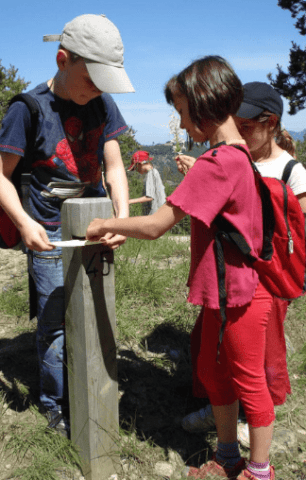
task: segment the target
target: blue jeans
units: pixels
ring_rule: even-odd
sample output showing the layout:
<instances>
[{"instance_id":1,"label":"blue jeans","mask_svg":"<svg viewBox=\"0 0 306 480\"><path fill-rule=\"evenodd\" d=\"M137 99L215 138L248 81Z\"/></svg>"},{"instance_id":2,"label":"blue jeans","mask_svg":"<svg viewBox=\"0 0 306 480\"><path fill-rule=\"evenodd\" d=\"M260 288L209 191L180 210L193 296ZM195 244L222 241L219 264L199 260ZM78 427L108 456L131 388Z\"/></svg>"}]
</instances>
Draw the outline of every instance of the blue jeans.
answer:
<instances>
[{"instance_id":1,"label":"blue jeans","mask_svg":"<svg viewBox=\"0 0 306 480\"><path fill-rule=\"evenodd\" d=\"M68 407L68 393L66 364L65 335L65 309L64 286L62 258L62 252L60 248L57 248L52 251L39 252L33 251L28 251L28 259L29 273L32 277L36 286L37 296L37 346L40 376L40 400L47 410L55 411L59 409L64 410ZM46 230L48 236L51 241L61 240L61 227L47 227Z\"/></svg>"}]
</instances>

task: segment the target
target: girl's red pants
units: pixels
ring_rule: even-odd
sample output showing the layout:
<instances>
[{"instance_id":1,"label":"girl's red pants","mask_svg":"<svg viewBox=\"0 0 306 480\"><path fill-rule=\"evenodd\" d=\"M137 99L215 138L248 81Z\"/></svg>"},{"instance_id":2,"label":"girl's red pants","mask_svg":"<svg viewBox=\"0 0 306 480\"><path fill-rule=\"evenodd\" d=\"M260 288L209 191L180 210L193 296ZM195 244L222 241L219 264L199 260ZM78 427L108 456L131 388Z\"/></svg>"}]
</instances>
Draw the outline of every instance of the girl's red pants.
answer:
<instances>
[{"instance_id":1,"label":"girl's red pants","mask_svg":"<svg viewBox=\"0 0 306 480\"><path fill-rule=\"evenodd\" d=\"M211 404L217 406L228 405L239 399L244 409L248 423L254 427L267 426L275 419L274 404L282 404L286 396L285 390L290 394L290 386L286 363L286 349L283 328L283 323L287 308L287 302L276 299L260 283L251 303L244 306L226 309L227 322L220 351L219 364L216 360L218 340L221 323L220 311L203 307L198 318L191 336L191 350L193 366L193 392L196 397L209 397ZM268 381L271 385L271 392L269 388Z\"/></svg>"}]
</instances>

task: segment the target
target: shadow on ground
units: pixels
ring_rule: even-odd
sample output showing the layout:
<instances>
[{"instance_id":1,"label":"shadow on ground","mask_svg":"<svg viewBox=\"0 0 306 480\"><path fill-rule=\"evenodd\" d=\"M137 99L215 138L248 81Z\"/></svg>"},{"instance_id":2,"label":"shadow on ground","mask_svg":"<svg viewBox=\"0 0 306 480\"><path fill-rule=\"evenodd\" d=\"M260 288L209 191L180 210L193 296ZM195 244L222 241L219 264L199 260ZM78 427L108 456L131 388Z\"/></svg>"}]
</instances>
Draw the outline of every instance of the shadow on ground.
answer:
<instances>
[{"instance_id":1,"label":"shadow on ground","mask_svg":"<svg viewBox=\"0 0 306 480\"><path fill-rule=\"evenodd\" d=\"M119 357L118 366L119 389L122 394L119 406L120 422L123 429L135 431L137 436L141 440L149 440L166 450L170 449L177 451L186 463L192 465L200 465L212 456L211 444L209 440L210 434L206 436L202 434L191 434L184 431L181 426L181 420L188 413L204 406L206 402L200 399L196 399L192 396L191 375L191 367L189 349L189 335L170 325L160 325L148 337L142 340L143 351L139 354L121 346L118 350Z\"/></svg>"},{"instance_id":2,"label":"shadow on ground","mask_svg":"<svg viewBox=\"0 0 306 480\"><path fill-rule=\"evenodd\" d=\"M0 369L1 373L0 380L0 388L6 397L6 401L10 406L11 409L18 412L22 412L29 408L30 403L38 406L39 402L39 377L37 356L36 349L36 332L34 331L27 331L18 335L13 338L0 338Z\"/></svg>"},{"instance_id":3,"label":"shadow on ground","mask_svg":"<svg viewBox=\"0 0 306 480\"><path fill-rule=\"evenodd\" d=\"M210 433L206 437L202 434L189 434L182 429L181 420L188 413L198 409L205 405L205 401L193 398L191 384L191 368L189 350L189 335L170 325L161 325L154 330L149 337L144 338L141 345L134 350L121 344L118 348L118 380L121 397L119 403L120 426L125 430L133 431L141 441L148 440L164 449L177 451L186 463L192 465L200 465L212 456ZM20 412L27 410L31 404L39 406L39 378L36 348L35 330L22 333L12 338L0 338L0 390L2 390L11 409Z\"/></svg>"}]
</instances>

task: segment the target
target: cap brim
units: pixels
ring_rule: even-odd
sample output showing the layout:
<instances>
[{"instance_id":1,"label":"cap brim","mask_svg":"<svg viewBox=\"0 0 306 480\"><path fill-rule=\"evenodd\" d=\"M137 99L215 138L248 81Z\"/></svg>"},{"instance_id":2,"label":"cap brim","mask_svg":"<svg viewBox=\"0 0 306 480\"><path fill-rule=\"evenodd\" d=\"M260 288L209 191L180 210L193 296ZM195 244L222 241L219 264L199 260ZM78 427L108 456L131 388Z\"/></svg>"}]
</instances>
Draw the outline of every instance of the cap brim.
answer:
<instances>
[{"instance_id":1,"label":"cap brim","mask_svg":"<svg viewBox=\"0 0 306 480\"><path fill-rule=\"evenodd\" d=\"M243 102L242 102L239 109L236 114L236 116L240 118L251 119L261 114L264 110L265 109Z\"/></svg>"},{"instance_id":2,"label":"cap brim","mask_svg":"<svg viewBox=\"0 0 306 480\"><path fill-rule=\"evenodd\" d=\"M91 61L92 60L85 59L85 63L89 74L91 79L97 88L103 92L108 93L131 93L135 91L123 67L116 67L103 64Z\"/></svg>"},{"instance_id":3,"label":"cap brim","mask_svg":"<svg viewBox=\"0 0 306 480\"><path fill-rule=\"evenodd\" d=\"M136 167L137 163L131 165L130 166L127 170L127 171L131 171Z\"/></svg>"}]
</instances>

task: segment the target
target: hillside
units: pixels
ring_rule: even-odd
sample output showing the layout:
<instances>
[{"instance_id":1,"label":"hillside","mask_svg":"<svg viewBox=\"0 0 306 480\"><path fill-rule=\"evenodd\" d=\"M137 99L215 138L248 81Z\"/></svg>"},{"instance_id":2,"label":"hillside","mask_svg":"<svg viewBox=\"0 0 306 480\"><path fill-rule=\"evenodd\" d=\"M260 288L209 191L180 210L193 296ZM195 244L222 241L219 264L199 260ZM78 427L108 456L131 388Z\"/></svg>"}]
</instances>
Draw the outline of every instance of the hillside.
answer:
<instances>
[{"instance_id":1,"label":"hillside","mask_svg":"<svg viewBox=\"0 0 306 480\"><path fill-rule=\"evenodd\" d=\"M291 136L292 136L295 141L300 140L298 141L303 141L304 137L306 133L306 129L303 130L299 132L292 131L288 131Z\"/></svg>"},{"instance_id":2,"label":"hillside","mask_svg":"<svg viewBox=\"0 0 306 480\"><path fill-rule=\"evenodd\" d=\"M158 170L161 175L164 182L168 180L172 181L177 185L181 180L182 176L178 173L177 168L175 160L174 162L175 155L170 144L157 144L153 145L145 145L141 147L144 150L148 151L150 155L154 157L154 165ZM207 149L204 144L201 146L195 145L191 151L184 151L185 154L198 158Z\"/></svg>"},{"instance_id":3,"label":"hillside","mask_svg":"<svg viewBox=\"0 0 306 480\"><path fill-rule=\"evenodd\" d=\"M182 176L178 173L175 161L174 162L175 155L172 149L172 145L168 143L162 144L146 145L142 146L141 149L148 151L150 155L154 157L154 165L158 170L162 177L163 181L169 183L178 184L181 180ZM191 151L185 150L184 153L193 157L198 158L207 149L204 144L200 146L195 144ZM304 137L306 134L306 129L299 132L292 131L288 131L295 141L296 140L303 141Z\"/></svg>"}]
</instances>

